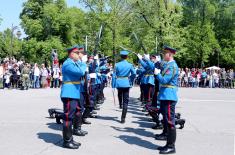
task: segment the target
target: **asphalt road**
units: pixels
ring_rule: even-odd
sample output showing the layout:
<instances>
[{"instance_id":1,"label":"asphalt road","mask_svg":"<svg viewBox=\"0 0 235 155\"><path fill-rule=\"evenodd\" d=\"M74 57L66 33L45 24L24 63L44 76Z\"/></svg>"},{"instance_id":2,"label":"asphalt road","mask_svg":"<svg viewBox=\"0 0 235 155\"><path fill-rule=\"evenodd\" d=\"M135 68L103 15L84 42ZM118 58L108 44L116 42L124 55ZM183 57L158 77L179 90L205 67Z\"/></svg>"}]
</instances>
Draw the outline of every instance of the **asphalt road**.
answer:
<instances>
[{"instance_id":1,"label":"asphalt road","mask_svg":"<svg viewBox=\"0 0 235 155\"><path fill-rule=\"evenodd\" d=\"M111 88L105 88L105 95L107 99L98 112L98 119L89 119L93 125L83 125L83 129L90 133L84 137L74 137L75 140L81 142L82 146L77 150L70 150L62 148L61 125L56 124L54 119L50 119L47 110L54 107L62 108L62 104L59 97L60 89L44 89L24 91L16 90L0 90L0 155L61 155L66 154L73 155L77 154L82 155L155 155L159 153L156 147L165 145L165 142L158 141L154 139L154 134L162 132L159 130L152 130L151 127L153 124L150 120L141 110L140 103L136 98L139 97L139 88L136 87L131 89L130 95L131 99L127 116L126 123L122 124L119 123L121 112L118 108L118 104L114 105ZM186 119L186 124L183 130L177 129L176 155L233 155L235 150L235 146L234 142L235 138L235 90L227 89L222 89L180 88L179 93L180 99L177 105L177 112L181 113L182 117Z\"/></svg>"}]
</instances>

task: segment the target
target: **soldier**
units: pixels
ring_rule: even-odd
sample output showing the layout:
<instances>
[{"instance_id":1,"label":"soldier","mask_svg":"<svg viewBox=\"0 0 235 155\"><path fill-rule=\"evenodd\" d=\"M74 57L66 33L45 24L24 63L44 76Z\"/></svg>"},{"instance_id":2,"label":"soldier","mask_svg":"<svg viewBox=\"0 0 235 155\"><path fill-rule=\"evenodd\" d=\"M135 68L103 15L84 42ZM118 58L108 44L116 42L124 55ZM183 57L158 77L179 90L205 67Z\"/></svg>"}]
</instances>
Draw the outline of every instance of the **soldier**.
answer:
<instances>
[{"instance_id":1,"label":"soldier","mask_svg":"<svg viewBox=\"0 0 235 155\"><path fill-rule=\"evenodd\" d=\"M122 51L120 52L121 58L122 60L118 63L116 63L112 77L112 86L113 88L117 88L118 92L119 105L123 105L123 106L121 118L121 123L125 123L125 120L128 106L129 98L129 92L131 85L133 82L136 75L136 72L133 65L126 60L128 56L129 51Z\"/></svg>"},{"instance_id":2,"label":"soldier","mask_svg":"<svg viewBox=\"0 0 235 155\"><path fill-rule=\"evenodd\" d=\"M167 140L167 142L165 146L159 148L160 152L160 154L167 154L174 153L176 152L175 147L176 136L175 119L175 107L178 100L177 92L178 80L178 67L173 57L176 52L176 50L170 47L166 46L164 46L163 55L164 53L164 60L167 63L163 65L163 69L162 70L155 68L155 69L154 73L156 78L159 82L160 84L160 88L158 98L159 101L160 99L160 110L163 116L164 127L163 132L155 137L158 140Z\"/></svg>"},{"instance_id":3,"label":"soldier","mask_svg":"<svg viewBox=\"0 0 235 155\"><path fill-rule=\"evenodd\" d=\"M109 69L106 64L107 64L107 61L105 60L103 60L103 64L100 64L100 68L101 78L102 83L101 84L101 95L100 93L101 97L100 96L101 100L101 103L103 103L105 99L103 89L104 91L105 86L107 86L107 80L108 82L107 77L108 79L107 75L110 70Z\"/></svg>"},{"instance_id":4,"label":"soldier","mask_svg":"<svg viewBox=\"0 0 235 155\"><path fill-rule=\"evenodd\" d=\"M143 101L144 105L151 102L153 93L154 91L155 82L154 77L153 71L154 71L152 67L154 67L154 63L150 61L150 58L148 54L146 54L145 53L144 58L139 54L138 53L139 62L144 69L142 80L143 92L144 99Z\"/></svg>"},{"instance_id":5,"label":"soldier","mask_svg":"<svg viewBox=\"0 0 235 155\"><path fill-rule=\"evenodd\" d=\"M65 62L63 64L62 68L63 80L63 84L61 90L61 99L63 103L64 114L63 117L63 141L64 139L63 145L65 148L74 149L78 149L81 144L74 141L72 135L82 135L86 134L83 130L82 132L79 122L81 122L82 114L81 115L80 94L80 82L82 76L84 76L86 68L85 66L78 63L79 59L81 61L83 56L86 54L84 50L85 49L79 49L79 46L74 46L74 47L67 49L69 56ZM73 125L73 130L72 128Z\"/></svg>"},{"instance_id":6,"label":"soldier","mask_svg":"<svg viewBox=\"0 0 235 155\"><path fill-rule=\"evenodd\" d=\"M29 77L30 72L30 68L29 64L25 64L23 67L21 74L23 84L22 82L22 89L21 87L22 90L26 89L26 91L29 87L30 80Z\"/></svg>"},{"instance_id":7,"label":"soldier","mask_svg":"<svg viewBox=\"0 0 235 155\"><path fill-rule=\"evenodd\" d=\"M142 80L145 70L141 65L140 63L136 72L138 75L137 83L140 85L140 97L139 99L142 103L143 101L143 97L144 99L143 93L144 95L143 90L143 86L144 86L142 82Z\"/></svg>"},{"instance_id":8,"label":"soldier","mask_svg":"<svg viewBox=\"0 0 235 155\"><path fill-rule=\"evenodd\" d=\"M98 71L99 67L97 62L98 58L98 55L94 56L91 55L89 58L89 64L88 68L89 72L89 99L90 105L92 108L92 113L94 109L95 110L99 110L99 108L97 104L97 89L99 88L97 88L100 82L100 81L97 76ZM92 117L93 117L93 115L89 115Z\"/></svg>"}]
</instances>

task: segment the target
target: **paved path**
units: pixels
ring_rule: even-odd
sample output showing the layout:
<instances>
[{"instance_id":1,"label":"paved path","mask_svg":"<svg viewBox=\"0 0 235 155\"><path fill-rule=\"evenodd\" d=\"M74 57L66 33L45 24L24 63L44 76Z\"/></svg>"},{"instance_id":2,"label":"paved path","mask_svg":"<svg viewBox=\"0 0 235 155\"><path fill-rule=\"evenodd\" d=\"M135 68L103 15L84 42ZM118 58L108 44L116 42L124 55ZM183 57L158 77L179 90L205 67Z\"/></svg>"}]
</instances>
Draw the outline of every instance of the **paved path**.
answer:
<instances>
[{"instance_id":1,"label":"paved path","mask_svg":"<svg viewBox=\"0 0 235 155\"><path fill-rule=\"evenodd\" d=\"M59 98L60 89L31 90L27 91L11 90L0 90L0 145L1 155L61 155L66 154L73 155L77 154L82 155L154 155L158 154L157 147L166 143L154 140L153 135L162 131L151 129L152 123L149 118L144 115L140 108L140 103L136 99L139 95L139 88L136 87L131 90L130 96L132 97L129 107L126 124L119 124L121 112L118 108L118 105L114 105L112 96L112 92L110 88L105 88L105 95L107 99L98 113L98 119L90 119L92 125L84 125L83 129L87 130L90 133L84 137L75 137L75 141L80 141L83 145L77 150L68 150L61 147L62 143L61 138L61 126L55 123L55 119L49 119L47 112L48 108L57 107L61 108L62 104ZM234 155L235 119L235 90L223 89L190 89L182 88L179 92L180 100L177 106L177 112L181 112L183 117L187 119L186 125L183 130L177 130L177 140L176 145L177 151L177 155Z\"/></svg>"}]
</instances>

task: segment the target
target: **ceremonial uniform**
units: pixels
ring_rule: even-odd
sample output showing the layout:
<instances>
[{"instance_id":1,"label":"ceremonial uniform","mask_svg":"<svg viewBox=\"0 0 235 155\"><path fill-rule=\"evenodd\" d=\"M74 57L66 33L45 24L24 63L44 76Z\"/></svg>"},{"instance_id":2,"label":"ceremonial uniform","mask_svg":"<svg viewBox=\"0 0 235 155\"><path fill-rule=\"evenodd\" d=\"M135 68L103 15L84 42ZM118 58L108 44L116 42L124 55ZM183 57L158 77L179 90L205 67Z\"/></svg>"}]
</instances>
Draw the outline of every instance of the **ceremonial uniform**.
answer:
<instances>
[{"instance_id":1,"label":"ceremonial uniform","mask_svg":"<svg viewBox=\"0 0 235 155\"><path fill-rule=\"evenodd\" d=\"M126 59L125 57L123 60L116 64L115 65L114 71L112 77L112 86L113 88L117 88L118 92L118 94L119 104L123 106L122 114L121 119L121 123L125 123L125 120L128 106L129 98L129 90L132 85L131 85L133 82L136 75L136 72L132 64L128 62L124 59ZM127 51L121 51L120 54L122 56L126 56L127 58L128 53Z\"/></svg>"},{"instance_id":2,"label":"ceremonial uniform","mask_svg":"<svg viewBox=\"0 0 235 155\"><path fill-rule=\"evenodd\" d=\"M100 67L101 79L101 95L100 93L101 97L101 101L104 102L105 97L104 96L104 92L103 91L106 85L107 85L107 80L108 82L107 77L107 73L109 72L109 68L108 70L107 66L104 65Z\"/></svg>"},{"instance_id":3,"label":"ceremonial uniform","mask_svg":"<svg viewBox=\"0 0 235 155\"><path fill-rule=\"evenodd\" d=\"M151 102L152 97L154 90L155 81L153 72L154 70L154 63L152 62L148 59L145 59L141 60L140 58L139 62L143 67L145 70L143 74L142 80L141 82L143 86L144 99L144 103L148 103Z\"/></svg>"},{"instance_id":4,"label":"ceremonial uniform","mask_svg":"<svg viewBox=\"0 0 235 155\"><path fill-rule=\"evenodd\" d=\"M158 80L160 84L160 88L158 96L158 100L160 101L160 110L163 116L163 120L164 124L163 125L164 129L162 134L156 136L156 139L163 140L164 140L166 136L167 143L166 146L161 149L160 153L164 154L173 153L175 152L176 131L175 124L175 107L178 100L177 92L178 88L177 89L178 83L178 78L179 74L178 71L178 67L175 61L174 60L167 62L163 65L161 72L156 75L156 79ZM170 51L170 52L174 53L177 51L169 47L164 47L164 50Z\"/></svg>"},{"instance_id":5,"label":"ceremonial uniform","mask_svg":"<svg viewBox=\"0 0 235 155\"><path fill-rule=\"evenodd\" d=\"M67 58L67 59L63 64L62 68L63 80L63 84L61 90L61 94L60 96L63 103L64 114L63 117L63 133L64 147L73 148L78 148L79 145L75 146L73 139L72 134L79 135L81 135L81 123L80 125L81 120L81 116L80 93L81 86L80 85L81 81L81 77L85 74L86 67L80 63L76 62L72 59L71 58ZM76 46L67 50L70 52L74 51L73 50L79 48ZM72 128L73 125L73 130Z\"/></svg>"},{"instance_id":6,"label":"ceremonial uniform","mask_svg":"<svg viewBox=\"0 0 235 155\"><path fill-rule=\"evenodd\" d=\"M136 72L138 76L138 77L137 81L138 79L137 83L138 82L140 86L140 101L142 102L144 98L144 84L141 82L144 80L142 80L145 70L141 65L137 70Z\"/></svg>"},{"instance_id":7,"label":"ceremonial uniform","mask_svg":"<svg viewBox=\"0 0 235 155\"><path fill-rule=\"evenodd\" d=\"M92 107L92 111L93 110L97 109L96 100L97 102L97 89L96 91L98 83L97 76L98 69L98 65L96 61L97 60L92 60L94 61L90 63L89 66L89 75L90 79L89 82L90 80L89 84L90 82L89 87L89 98L90 106Z\"/></svg>"}]
</instances>

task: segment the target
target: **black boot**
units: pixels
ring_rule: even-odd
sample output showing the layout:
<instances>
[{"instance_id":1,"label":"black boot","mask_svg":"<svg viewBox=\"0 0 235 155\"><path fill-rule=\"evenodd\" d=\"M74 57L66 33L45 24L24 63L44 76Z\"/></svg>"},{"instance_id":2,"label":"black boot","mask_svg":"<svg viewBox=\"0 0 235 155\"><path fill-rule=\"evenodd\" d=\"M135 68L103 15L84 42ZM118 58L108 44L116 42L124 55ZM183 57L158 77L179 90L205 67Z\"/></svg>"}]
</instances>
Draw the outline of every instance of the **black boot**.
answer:
<instances>
[{"instance_id":1,"label":"black boot","mask_svg":"<svg viewBox=\"0 0 235 155\"><path fill-rule=\"evenodd\" d=\"M87 118L83 118L83 119L82 123L85 124L90 124L92 123L88 121Z\"/></svg>"},{"instance_id":2,"label":"black boot","mask_svg":"<svg viewBox=\"0 0 235 155\"><path fill-rule=\"evenodd\" d=\"M81 129L81 127L80 127L76 129L73 129L73 134L79 136L86 136L84 135L88 134L88 132Z\"/></svg>"},{"instance_id":3,"label":"black boot","mask_svg":"<svg viewBox=\"0 0 235 155\"><path fill-rule=\"evenodd\" d=\"M97 112L96 111L92 111L91 114L97 114Z\"/></svg>"},{"instance_id":4,"label":"black boot","mask_svg":"<svg viewBox=\"0 0 235 155\"><path fill-rule=\"evenodd\" d=\"M95 105L94 110L100 110L100 109L97 105L96 107Z\"/></svg>"},{"instance_id":5,"label":"black boot","mask_svg":"<svg viewBox=\"0 0 235 155\"><path fill-rule=\"evenodd\" d=\"M168 130L167 141L167 142L166 146L161 149L159 153L162 154L171 154L176 153L175 145L176 137L176 128L172 128Z\"/></svg>"},{"instance_id":6,"label":"black boot","mask_svg":"<svg viewBox=\"0 0 235 155\"><path fill-rule=\"evenodd\" d=\"M127 108L123 108L121 118L121 123L124 124L125 122L126 114L127 112Z\"/></svg>"},{"instance_id":7,"label":"black boot","mask_svg":"<svg viewBox=\"0 0 235 155\"><path fill-rule=\"evenodd\" d=\"M79 115L75 115L75 116L73 120L73 134L79 136L84 136L89 133L85 131L84 132L81 128L82 122L82 115L81 114Z\"/></svg>"},{"instance_id":8,"label":"black boot","mask_svg":"<svg viewBox=\"0 0 235 155\"><path fill-rule=\"evenodd\" d=\"M63 141L64 139L63 146L64 148L73 149L78 149L81 144L74 141L73 140L72 133L72 129L70 128L64 127L63 130Z\"/></svg>"},{"instance_id":9,"label":"black boot","mask_svg":"<svg viewBox=\"0 0 235 155\"><path fill-rule=\"evenodd\" d=\"M181 114L180 113L176 113L175 116L176 119L180 119L181 118Z\"/></svg>"},{"instance_id":10,"label":"black boot","mask_svg":"<svg viewBox=\"0 0 235 155\"><path fill-rule=\"evenodd\" d=\"M74 145L81 146L81 143L77 142L73 140L72 141L72 142Z\"/></svg>"},{"instance_id":11,"label":"black boot","mask_svg":"<svg viewBox=\"0 0 235 155\"><path fill-rule=\"evenodd\" d=\"M180 125L179 129L183 129L184 128L185 120L186 119L176 119L175 124L176 125Z\"/></svg>"},{"instance_id":12,"label":"black boot","mask_svg":"<svg viewBox=\"0 0 235 155\"><path fill-rule=\"evenodd\" d=\"M163 125L159 122L161 121L157 122L156 123L156 124L151 128L156 130L159 129L163 129Z\"/></svg>"},{"instance_id":13,"label":"black boot","mask_svg":"<svg viewBox=\"0 0 235 155\"><path fill-rule=\"evenodd\" d=\"M119 108L120 109L122 109L122 105L120 103Z\"/></svg>"},{"instance_id":14,"label":"black boot","mask_svg":"<svg viewBox=\"0 0 235 155\"><path fill-rule=\"evenodd\" d=\"M162 134L156 134L155 137L156 140L164 140L162 141L167 140L167 133L165 132L160 133Z\"/></svg>"}]
</instances>

